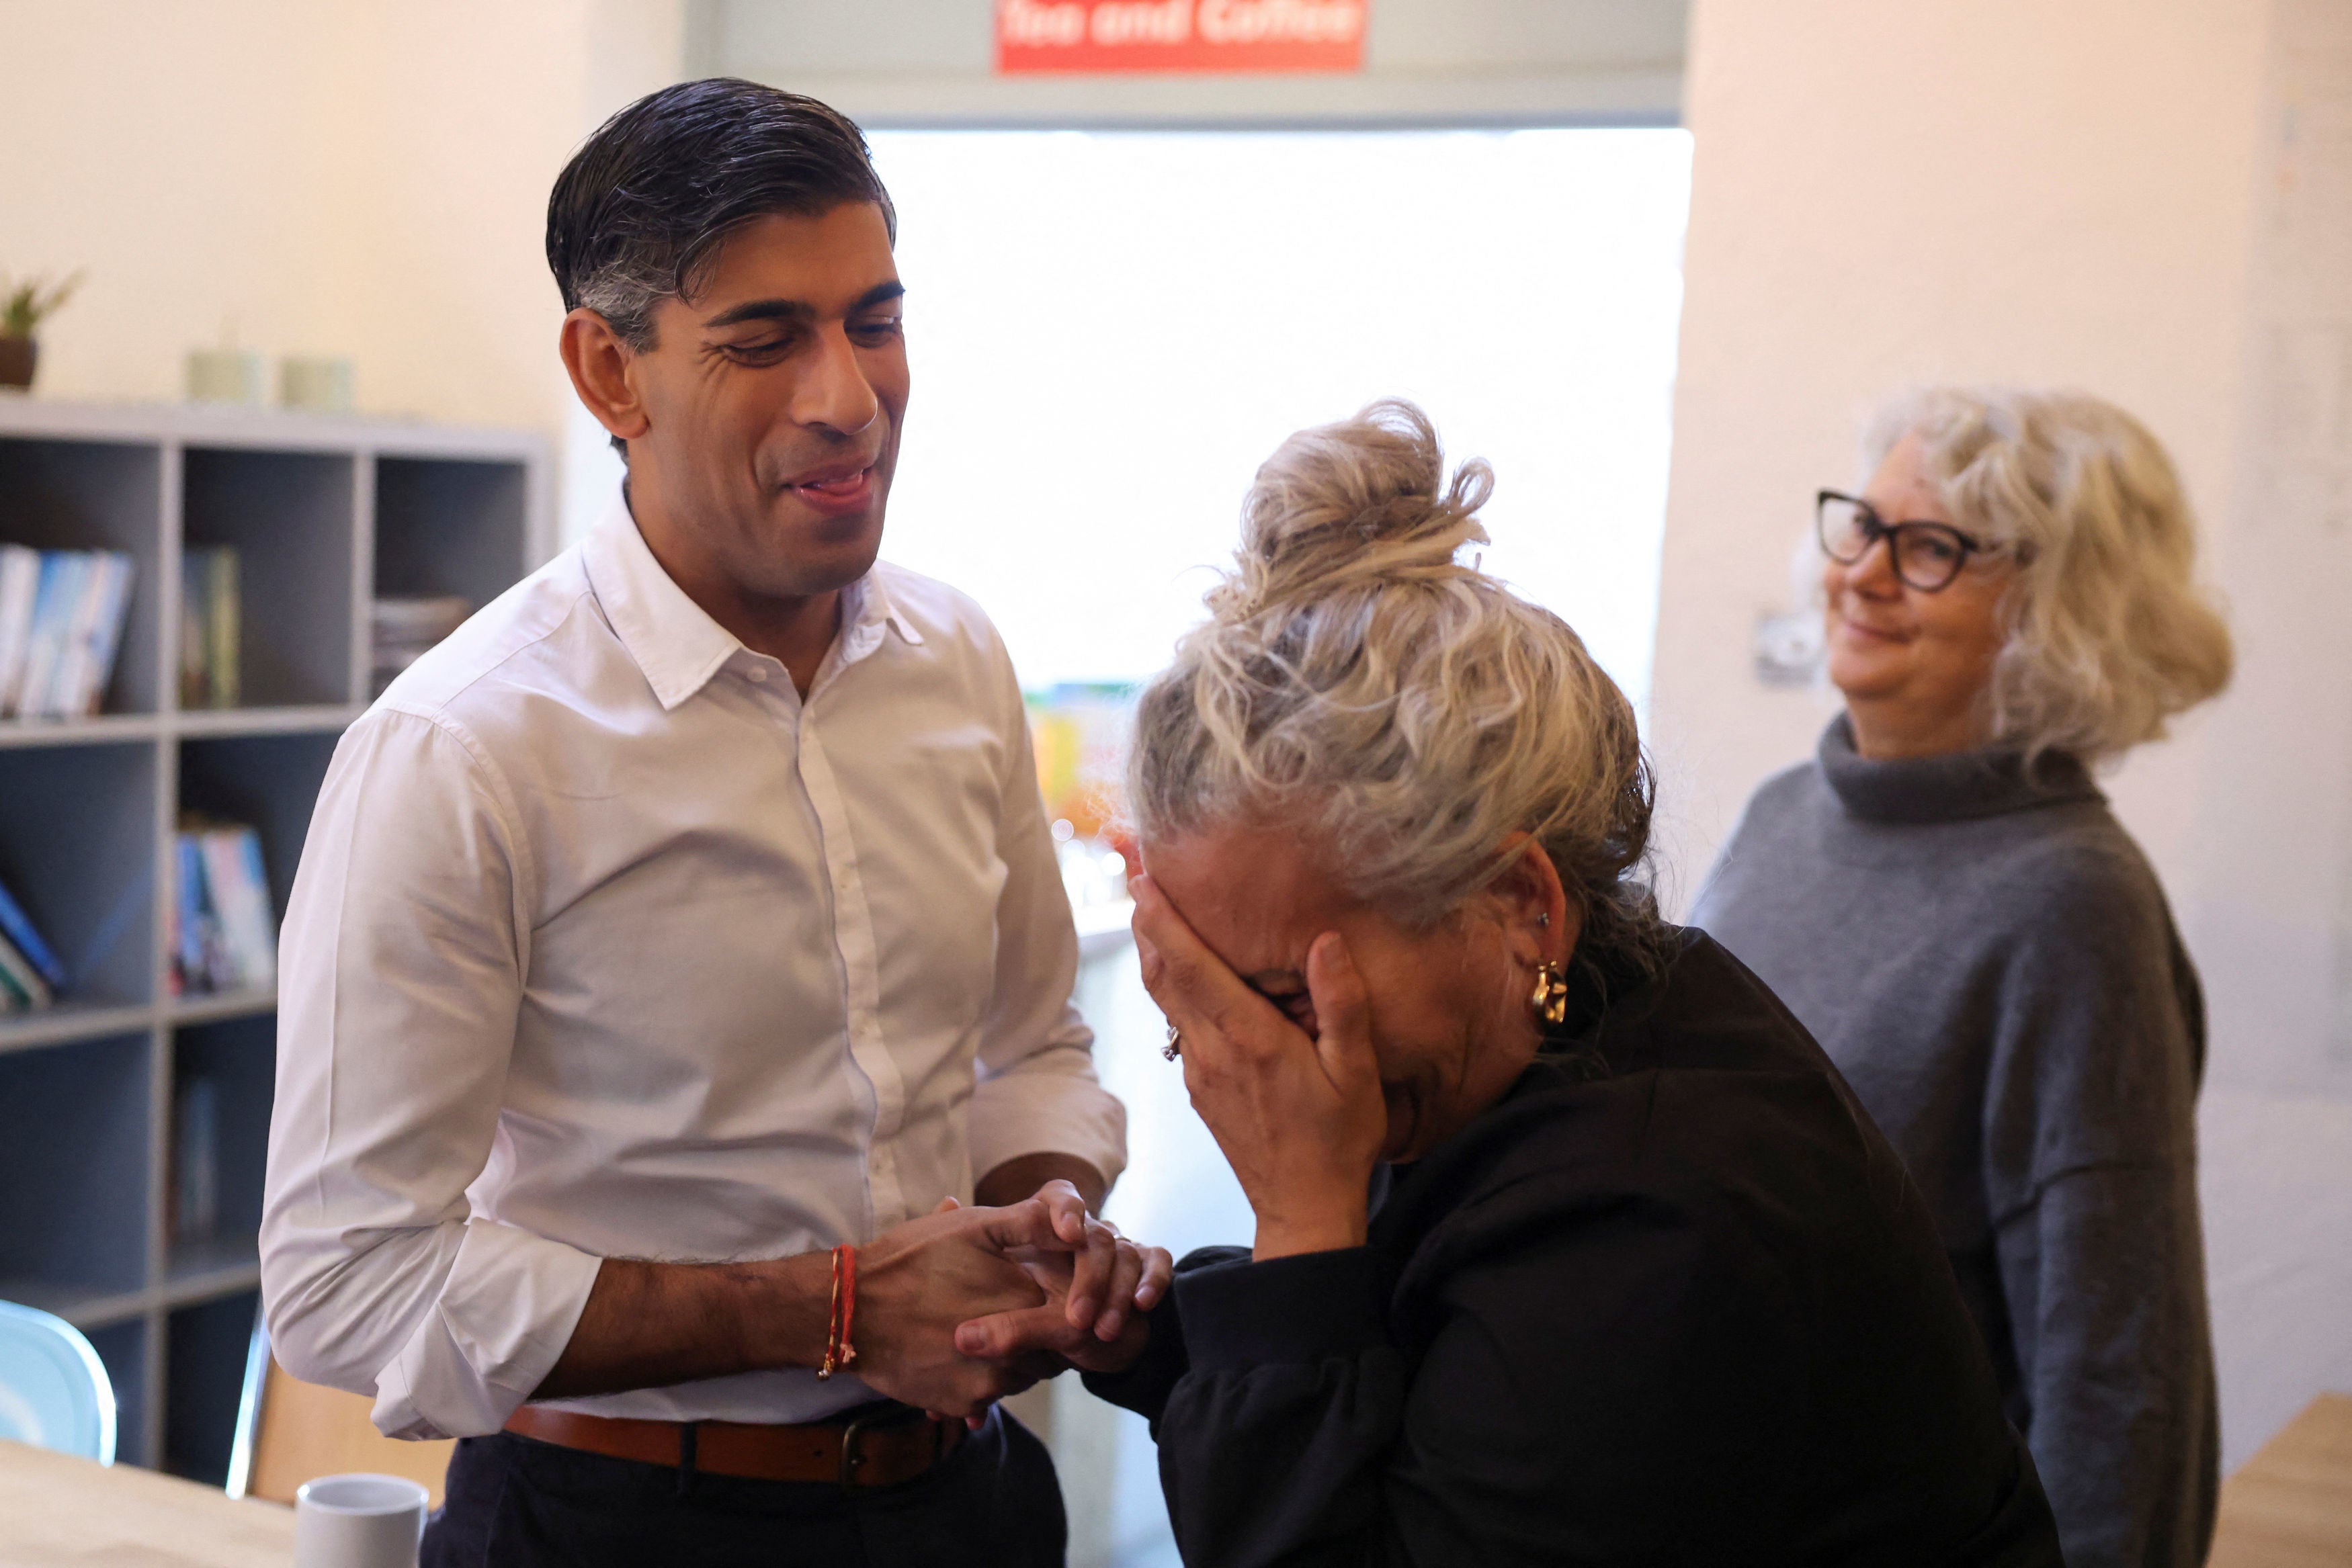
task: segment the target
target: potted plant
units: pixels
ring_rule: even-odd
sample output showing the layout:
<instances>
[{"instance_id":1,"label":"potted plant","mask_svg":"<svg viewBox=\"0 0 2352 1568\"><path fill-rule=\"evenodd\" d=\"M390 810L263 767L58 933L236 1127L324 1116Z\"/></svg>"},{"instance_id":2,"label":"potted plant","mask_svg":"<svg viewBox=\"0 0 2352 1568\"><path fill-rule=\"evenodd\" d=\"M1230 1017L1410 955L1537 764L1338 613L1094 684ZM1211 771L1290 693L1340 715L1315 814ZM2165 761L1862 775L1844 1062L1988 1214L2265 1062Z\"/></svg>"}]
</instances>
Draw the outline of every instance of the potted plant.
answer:
<instances>
[{"instance_id":1,"label":"potted plant","mask_svg":"<svg viewBox=\"0 0 2352 1568\"><path fill-rule=\"evenodd\" d=\"M37 345L34 335L40 323L66 303L79 286L82 275L78 273L52 285L37 277L13 285L0 279L0 388L30 389L37 361Z\"/></svg>"}]
</instances>

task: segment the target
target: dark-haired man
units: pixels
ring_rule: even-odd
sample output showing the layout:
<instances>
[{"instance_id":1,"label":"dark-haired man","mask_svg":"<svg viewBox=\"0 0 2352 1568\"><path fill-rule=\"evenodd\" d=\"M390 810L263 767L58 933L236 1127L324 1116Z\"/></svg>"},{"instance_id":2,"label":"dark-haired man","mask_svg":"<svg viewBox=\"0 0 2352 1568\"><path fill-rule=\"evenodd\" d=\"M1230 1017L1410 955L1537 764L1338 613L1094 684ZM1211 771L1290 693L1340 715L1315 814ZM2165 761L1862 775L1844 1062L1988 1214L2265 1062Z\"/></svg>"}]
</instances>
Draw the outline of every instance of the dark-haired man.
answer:
<instances>
[{"instance_id":1,"label":"dark-haired man","mask_svg":"<svg viewBox=\"0 0 2352 1568\"><path fill-rule=\"evenodd\" d=\"M1123 1113L1092 1075L1089 1035L1069 1005L1076 946L1031 768L1020 692L993 628L953 591L876 561L908 390L891 208L854 125L813 100L724 79L668 89L617 114L573 158L551 199L547 252L567 305L561 351L578 394L626 453L626 497L590 538L499 600L399 679L343 738L320 800L284 930L279 1081L264 1230L265 1304L278 1356L297 1375L372 1392L387 1433L462 1436L426 1563L1060 1562L1061 1504L1044 1450L991 1403L1026 1379L955 1354L958 1322L1045 1301L1013 1259L1031 1247L1078 1252L1071 1332L1137 1334L1167 1267L1087 1217L1123 1163Z\"/></svg>"}]
</instances>

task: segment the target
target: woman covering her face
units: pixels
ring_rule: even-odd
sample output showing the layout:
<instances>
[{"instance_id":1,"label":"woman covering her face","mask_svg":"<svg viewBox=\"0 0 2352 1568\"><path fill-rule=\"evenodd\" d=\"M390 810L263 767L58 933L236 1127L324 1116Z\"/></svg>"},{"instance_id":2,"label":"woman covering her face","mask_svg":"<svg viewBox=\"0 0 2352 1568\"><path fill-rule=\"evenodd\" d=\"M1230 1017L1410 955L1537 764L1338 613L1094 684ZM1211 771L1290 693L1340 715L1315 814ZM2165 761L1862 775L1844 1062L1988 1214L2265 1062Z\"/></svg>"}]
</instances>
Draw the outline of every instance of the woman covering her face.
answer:
<instances>
[{"instance_id":1,"label":"woman covering her face","mask_svg":"<svg viewBox=\"0 0 2352 1568\"><path fill-rule=\"evenodd\" d=\"M1492 481L1480 463L1444 477L1436 436L1418 409L1394 402L1291 439L1258 474L1235 570L1140 704L1129 786L1143 850L1136 927L1146 980L1171 1023L1171 1051L1255 1211L1255 1246L1194 1253L1141 1335L1086 1359L1096 1392L1151 1417L1179 1546L1194 1563L1813 1563L2056 1564L2055 1534L2029 1455L2000 1414L1990 1372L1914 1187L1812 1041L1758 980L1704 935L1663 925L1640 878L1652 799L1630 706L1568 626L1459 559Z\"/></svg>"},{"instance_id":2,"label":"woman covering her face","mask_svg":"<svg viewBox=\"0 0 2352 1568\"><path fill-rule=\"evenodd\" d=\"M2028 1437L2074 1568L2202 1563L2212 1531L2217 1481L2216 1415L2195 1182L2192 1110L2205 1036L2200 988L2156 880L2085 768L2162 734L2167 718L2221 690L2231 669L2228 632L2192 587L2193 530L2174 471L2155 438L2123 411L2087 396L1946 390L1895 404L1865 444L1869 478L1858 497L1823 491L1819 505L1828 676L1846 699L1812 760L1762 785L1711 875L1695 920L1759 973L1822 1042L1917 1181L1990 1353L2010 1416Z\"/></svg>"}]
</instances>

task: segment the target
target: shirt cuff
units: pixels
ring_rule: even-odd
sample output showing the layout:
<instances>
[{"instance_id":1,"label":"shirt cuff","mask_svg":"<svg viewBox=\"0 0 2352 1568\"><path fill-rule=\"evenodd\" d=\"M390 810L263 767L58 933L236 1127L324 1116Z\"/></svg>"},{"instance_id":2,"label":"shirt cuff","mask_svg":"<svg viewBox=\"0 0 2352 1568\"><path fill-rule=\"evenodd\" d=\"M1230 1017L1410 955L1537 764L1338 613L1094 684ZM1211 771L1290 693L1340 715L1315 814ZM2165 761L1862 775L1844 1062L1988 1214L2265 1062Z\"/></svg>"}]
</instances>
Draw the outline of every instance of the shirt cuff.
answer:
<instances>
[{"instance_id":1,"label":"shirt cuff","mask_svg":"<svg viewBox=\"0 0 2352 1568\"><path fill-rule=\"evenodd\" d=\"M601 1266L602 1259L514 1227L478 1220L470 1222L432 1309L379 1378L373 1421L388 1437L422 1439L483 1435L498 1431L545 1378L570 1343Z\"/></svg>"},{"instance_id":2,"label":"shirt cuff","mask_svg":"<svg viewBox=\"0 0 2352 1568\"><path fill-rule=\"evenodd\" d=\"M1265 1261L1236 1260L1179 1273L1173 1286L1192 1370L1234 1369L1280 1363L1310 1364L1390 1343L1387 1321L1388 1285L1385 1268L1370 1248L1357 1248L1294 1255Z\"/></svg>"},{"instance_id":3,"label":"shirt cuff","mask_svg":"<svg viewBox=\"0 0 2352 1568\"><path fill-rule=\"evenodd\" d=\"M976 1178L1021 1155L1050 1153L1074 1156L1090 1164L1108 1186L1123 1172L1126 1162L1126 1118L1123 1104L1091 1077L1047 1071L1017 1071L983 1078L975 1087L968 1119L971 1162Z\"/></svg>"}]
</instances>

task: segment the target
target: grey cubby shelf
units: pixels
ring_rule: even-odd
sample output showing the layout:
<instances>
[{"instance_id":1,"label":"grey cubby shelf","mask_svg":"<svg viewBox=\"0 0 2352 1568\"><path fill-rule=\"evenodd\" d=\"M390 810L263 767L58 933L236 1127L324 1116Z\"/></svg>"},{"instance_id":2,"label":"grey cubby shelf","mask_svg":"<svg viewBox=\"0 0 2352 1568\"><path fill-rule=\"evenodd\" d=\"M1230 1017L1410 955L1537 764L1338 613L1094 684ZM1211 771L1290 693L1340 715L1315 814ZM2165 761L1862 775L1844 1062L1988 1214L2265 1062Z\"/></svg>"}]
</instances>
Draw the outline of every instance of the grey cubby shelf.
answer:
<instances>
[{"instance_id":1,"label":"grey cubby shelf","mask_svg":"<svg viewBox=\"0 0 2352 1568\"><path fill-rule=\"evenodd\" d=\"M377 595L462 594L479 607L553 552L551 464L538 435L380 420L173 405L108 407L0 395L0 544L125 549L137 566L128 623L100 715L70 721L0 721L0 875L68 965L72 984L53 1009L0 1017L0 1297L58 1312L88 1333L116 1385L121 1458L213 1480L223 1472L259 1282L257 1238L277 1043L273 991L173 997L168 960L177 813L188 808L257 827L275 908L283 913L316 794L338 738L370 697L369 602ZM208 544L236 547L243 580L242 707L183 711L176 703L182 550ZM217 1109L219 1225L215 1235L174 1237L169 1214L174 1092L195 1076L212 1081Z\"/></svg>"}]
</instances>

